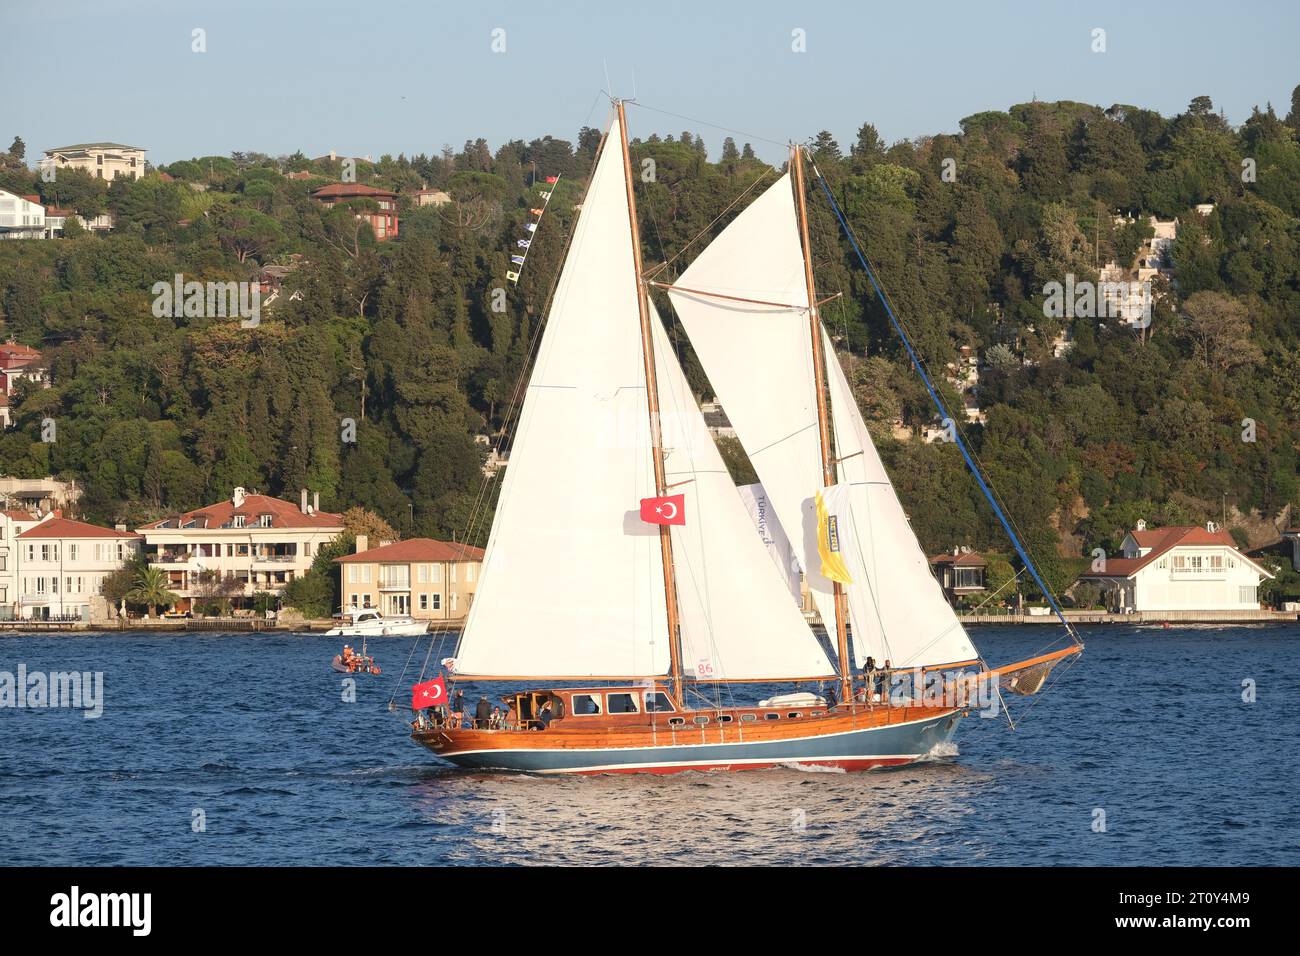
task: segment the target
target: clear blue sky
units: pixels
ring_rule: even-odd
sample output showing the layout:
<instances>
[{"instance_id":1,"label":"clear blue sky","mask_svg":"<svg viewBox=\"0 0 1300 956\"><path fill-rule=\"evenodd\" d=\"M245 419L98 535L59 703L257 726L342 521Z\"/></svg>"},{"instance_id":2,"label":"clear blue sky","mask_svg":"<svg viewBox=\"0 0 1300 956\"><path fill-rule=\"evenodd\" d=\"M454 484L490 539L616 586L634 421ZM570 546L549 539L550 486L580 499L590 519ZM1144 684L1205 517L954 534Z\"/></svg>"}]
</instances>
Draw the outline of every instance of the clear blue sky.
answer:
<instances>
[{"instance_id":1,"label":"clear blue sky","mask_svg":"<svg viewBox=\"0 0 1300 956\"><path fill-rule=\"evenodd\" d=\"M144 146L155 163L238 150L366 155L431 153L482 135L495 149L503 140L552 134L574 140L579 126L603 124L606 63L615 92L651 106L781 141L829 129L846 148L863 121L874 122L886 140L957 130L961 117L1032 99L1068 99L1108 106L1119 100L1174 115L1195 95L1208 94L1234 125L1269 100L1283 116L1300 75L1300 5L1280 0L1233 6L1219 3L1027 2L791 2L696 0L690 2L407 0L0 0L0 150L16 132L27 142L29 162L49 147L102 139ZM632 134L703 132L714 157L726 132L637 109L628 116ZM191 53L191 30L206 29L207 53ZM1095 27L1106 29L1106 53L1090 51ZM782 149L754 140L759 155L779 162ZM491 52L492 30L505 29L506 53ZM792 53L792 30L806 31L806 53Z\"/></svg>"}]
</instances>

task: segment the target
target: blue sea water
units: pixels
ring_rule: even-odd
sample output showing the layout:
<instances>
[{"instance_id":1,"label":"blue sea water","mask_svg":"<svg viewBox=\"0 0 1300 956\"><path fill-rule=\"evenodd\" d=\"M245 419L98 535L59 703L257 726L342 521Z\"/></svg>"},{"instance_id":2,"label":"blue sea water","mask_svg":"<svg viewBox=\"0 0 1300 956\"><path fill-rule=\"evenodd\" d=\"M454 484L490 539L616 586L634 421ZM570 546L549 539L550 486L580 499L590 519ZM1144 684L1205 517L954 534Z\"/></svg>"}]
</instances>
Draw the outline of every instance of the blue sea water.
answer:
<instances>
[{"instance_id":1,"label":"blue sea water","mask_svg":"<svg viewBox=\"0 0 1300 956\"><path fill-rule=\"evenodd\" d=\"M1300 669L1300 628L1293 626L1146 628L1110 626L1084 630L1087 652L1041 696L1012 700L1017 730L1002 719L967 718L959 729L957 755L901 769L850 774L782 769L739 773L553 778L455 771L407 738L410 677L397 684L412 639L379 639L369 646L386 673L357 679L356 703L343 702L341 676L328 668L337 642L319 636L182 634L0 635L0 671L103 671L104 716L87 721L78 710L0 708L0 823L7 865L438 864L887 864L1294 865L1300 862L1300 810L1296 797L1300 727L1295 710ZM984 655L994 664L1028 657L1051 639L1044 627L975 630ZM1253 682L1255 702L1243 701L1243 682ZM206 827L195 833L196 810ZM397 713L386 706L396 690Z\"/></svg>"}]
</instances>

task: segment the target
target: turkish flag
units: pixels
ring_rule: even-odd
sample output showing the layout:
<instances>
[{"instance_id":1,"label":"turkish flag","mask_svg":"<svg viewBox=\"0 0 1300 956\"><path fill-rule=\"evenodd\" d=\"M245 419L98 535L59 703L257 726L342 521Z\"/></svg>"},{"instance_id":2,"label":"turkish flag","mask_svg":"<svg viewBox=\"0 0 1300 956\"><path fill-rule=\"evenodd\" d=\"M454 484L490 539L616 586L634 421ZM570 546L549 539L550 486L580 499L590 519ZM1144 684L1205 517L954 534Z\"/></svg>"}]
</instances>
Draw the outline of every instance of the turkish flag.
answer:
<instances>
[{"instance_id":1,"label":"turkish flag","mask_svg":"<svg viewBox=\"0 0 1300 956\"><path fill-rule=\"evenodd\" d=\"M684 506L684 495L673 495L675 496L657 497L642 499L640 503L640 514L641 520L647 523L661 525L685 525Z\"/></svg>"},{"instance_id":2,"label":"turkish flag","mask_svg":"<svg viewBox=\"0 0 1300 956\"><path fill-rule=\"evenodd\" d=\"M558 182L558 176L547 176L545 179L548 184L554 184Z\"/></svg>"},{"instance_id":3,"label":"turkish flag","mask_svg":"<svg viewBox=\"0 0 1300 956\"><path fill-rule=\"evenodd\" d=\"M435 679L413 685L412 690L412 710L419 710L432 706L446 703L447 695L444 680L441 676Z\"/></svg>"}]
</instances>

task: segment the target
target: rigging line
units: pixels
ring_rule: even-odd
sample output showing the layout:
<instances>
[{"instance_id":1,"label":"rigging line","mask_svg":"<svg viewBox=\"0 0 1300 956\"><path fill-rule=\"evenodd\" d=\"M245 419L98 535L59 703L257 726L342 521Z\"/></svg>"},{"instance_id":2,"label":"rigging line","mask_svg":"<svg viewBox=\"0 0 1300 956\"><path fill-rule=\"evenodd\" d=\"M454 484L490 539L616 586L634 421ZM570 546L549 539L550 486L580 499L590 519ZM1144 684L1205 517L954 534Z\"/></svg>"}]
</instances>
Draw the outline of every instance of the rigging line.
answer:
<instances>
[{"instance_id":1,"label":"rigging line","mask_svg":"<svg viewBox=\"0 0 1300 956\"><path fill-rule=\"evenodd\" d=\"M990 483L989 489L995 496L1015 531L1021 538L1025 537L1023 530L1010 513L1003 498ZM959 421L948 414L941 405L940 410L944 413L953 426L955 431L960 432L963 437L969 437L965 428ZM895 320L901 336L906 340L907 336L907 323L895 313L890 316ZM920 363L923 371L923 379L925 374L933 375L924 359L918 354L912 354L913 361ZM887 309L892 309L892 300L882 286L876 284L876 291L886 300L885 304ZM987 469L976 451L967 447L978 466L981 474L986 473ZM823 178L823 189L825 187Z\"/></svg>"},{"instance_id":2,"label":"rigging line","mask_svg":"<svg viewBox=\"0 0 1300 956\"><path fill-rule=\"evenodd\" d=\"M695 123L722 131L736 134L745 137L785 148L789 145L788 141L774 139L754 133L728 127L654 107L635 101L629 100L628 103L639 108Z\"/></svg>"},{"instance_id":3,"label":"rigging line","mask_svg":"<svg viewBox=\"0 0 1300 956\"><path fill-rule=\"evenodd\" d=\"M398 676L388 702L391 706L395 700L397 692L402 684L403 680L420 642L420 635L416 639L413 643L412 647L401 672Z\"/></svg>"},{"instance_id":4,"label":"rigging line","mask_svg":"<svg viewBox=\"0 0 1300 956\"><path fill-rule=\"evenodd\" d=\"M983 602L971 611L971 613L977 613L1007 587L1011 584L1015 583L1024 573L1026 569L1023 565L1019 572L1018 572L994 592L987 597Z\"/></svg>"},{"instance_id":5,"label":"rigging line","mask_svg":"<svg viewBox=\"0 0 1300 956\"><path fill-rule=\"evenodd\" d=\"M909 339L904 332L866 257L822 175L814 163L813 170L823 190L890 319L923 381L932 400L941 413L952 419L920 361ZM1047 587L997 500L985 481L960 434L954 429L956 444L1002 525L1012 540L1013 545L1069 635L1075 642L1079 641L1051 591Z\"/></svg>"},{"instance_id":6,"label":"rigging line","mask_svg":"<svg viewBox=\"0 0 1300 956\"><path fill-rule=\"evenodd\" d=\"M716 217L705 227L693 236L671 257L643 274L647 280L665 270L694 243L707 234L711 234L714 226L719 222L767 177L776 171L769 168L762 172ZM661 241L661 251L663 251L662 240Z\"/></svg>"}]
</instances>

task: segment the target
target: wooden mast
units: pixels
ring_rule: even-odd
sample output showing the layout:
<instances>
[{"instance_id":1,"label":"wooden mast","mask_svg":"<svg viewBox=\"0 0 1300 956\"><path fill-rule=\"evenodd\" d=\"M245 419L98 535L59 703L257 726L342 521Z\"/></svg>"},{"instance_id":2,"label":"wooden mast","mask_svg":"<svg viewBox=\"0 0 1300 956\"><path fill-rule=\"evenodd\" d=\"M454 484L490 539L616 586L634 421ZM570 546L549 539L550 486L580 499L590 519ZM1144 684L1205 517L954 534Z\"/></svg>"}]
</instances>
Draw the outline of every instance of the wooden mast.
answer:
<instances>
[{"instance_id":1,"label":"wooden mast","mask_svg":"<svg viewBox=\"0 0 1300 956\"><path fill-rule=\"evenodd\" d=\"M826 358L822 345L821 325L817 308L812 266L804 183L802 148L795 146L793 158L794 188L796 193L803 260L808 299L814 374L824 486L830 486L837 483L831 446L831 428L827 402L826 375ZM840 701L846 703L852 700L852 665L848 658L846 596L840 582L833 582L837 650L840 666L841 688Z\"/></svg>"},{"instance_id":2,"label":"wooden mast","mask_svg":"<svg viewBox=\"0 0 1300 956\"><path fill-rule=\"evenodd\" d=\"M667 489L662 440L652 328L647 288L643 274L640 238L627 133L624 102L619 99L616 103L619 125L632 244L647 393L647 404L653 452L652 456L657 497L665 496ZM660 524L659 529L671 663L671 676L674 696L679 705L683 704L682 691L682 671L677 598L670 526Z\"/></svg>"}]
</instances>

